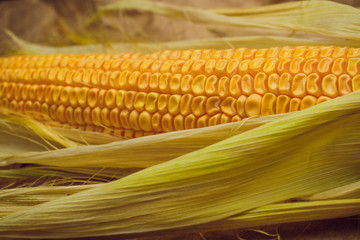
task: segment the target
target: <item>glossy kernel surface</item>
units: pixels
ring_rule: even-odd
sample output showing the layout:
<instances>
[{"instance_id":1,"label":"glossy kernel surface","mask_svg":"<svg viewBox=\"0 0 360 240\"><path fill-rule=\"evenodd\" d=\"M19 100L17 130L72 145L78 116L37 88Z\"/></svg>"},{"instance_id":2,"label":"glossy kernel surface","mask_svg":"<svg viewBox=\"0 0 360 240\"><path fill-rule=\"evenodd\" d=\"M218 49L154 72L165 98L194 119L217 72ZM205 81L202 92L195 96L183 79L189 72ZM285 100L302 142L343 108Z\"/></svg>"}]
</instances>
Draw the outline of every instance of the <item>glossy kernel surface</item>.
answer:
<instances>
[{"instance_id":1,"label":"glossy kernel surface","mask_svg":"<svg viewBox=\"0 0 360 240\"><path fill-rule=\"evenodd\" d=\"M261 49L195 50L165 51L148 54L129 53L117 54L63 55L35 56L20 56L0 58L0 106L28 115L42 121L69 125L91 131L104 131L128 138L158 133L203 127L241 120L248 117L277 114L302 110L360 89L360 49L354 48L327 46L321 47L309 47L305 46Z\"/></svg>"}]
</instances>

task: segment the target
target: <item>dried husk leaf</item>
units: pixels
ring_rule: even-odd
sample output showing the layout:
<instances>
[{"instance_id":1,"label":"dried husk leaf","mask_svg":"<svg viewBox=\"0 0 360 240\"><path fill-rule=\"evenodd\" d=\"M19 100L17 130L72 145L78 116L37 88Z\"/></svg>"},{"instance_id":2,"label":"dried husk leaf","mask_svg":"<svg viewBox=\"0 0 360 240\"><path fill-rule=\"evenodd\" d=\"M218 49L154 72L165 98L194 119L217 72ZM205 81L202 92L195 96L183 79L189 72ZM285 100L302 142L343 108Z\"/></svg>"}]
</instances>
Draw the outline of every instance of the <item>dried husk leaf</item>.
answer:
<instances>
[{"instance_id":1,"label":"dried husk leaf","mask_svg":"<svg viewBox=\"0 0 360 240\"><path fill-rule=\"evenodd\" d=\"M239 48L243 47L252 48L263 48L274 47L295 46L304 45L321 46L330 45L339 46L360 47L360 42L352 40L320 39L294 37L274 36L255 36L227 37L178 41L162 42L147 42L117 43L95 44L72 46L63 47L47 46L31 43L21 39L9 31L7 33L16 44L23 54L30 55L38 54L39 55L64 54L77 54L100 53L111 53L134 52L147 53L166 50L205 49L216 49Z\"/></svg>"},{"instance_id":2,"label":"dried husk leaf","mask_svg":"<svg viewBox=\"0 0 360 240\"><path fill-rule=\"evenodd\" d=\"M300 112L293 113L283 118L237 135L217 143L167 162L153 166L115 181L65 197L41 204L7 215L0 220L0 236L9 237L25 237L52 238L81 237L124 234L137 234L183 228L227 219L255 208L290 199L307 196L359 181L360 162L359 155L360 125L358 120L360 115L360 96L358 91L326 102ZM352 207L352 213L357 213L357 205Z\"/></svg>"},{"instance_id":3,"label":"dried husk leaf","mask_svg":"<svg viewBox=\"0 0 360 240\"><path fill-rule=\"evenodd\" d=\"M140 0L121 0L101 7L91 21L95 21L99 17L108 12L120 10L139 10L148 11L171 18L191 21L196 23L209 24L207 25L218 24L223 26L250 27L269 29L301 31L315 33L325 36L337 37L346 39L359 40L358 32L360 21L359 10L350 6L330 1L308 1L290 2L283 5L282 4L255 8L248 10L244 10L242 14L240 9L235 16L229 16L216 13L216 9L211 11L202 9L185 6L178 6L161 2Z\"/></svg>"},{"instance_id":4,"label":"dried husk leaf","mask_svg":"<svg viewBox=\"0 0 360 240\"><path fill-rule=\"evenodd\" d=\"M343 217L359 213L360 209L360 199L352 198L353 199L328 200L300 202L294 202L271 204L254 209L239 215L228 218L220 221L208 223L203 225L198 225L187 228L175 229L171 231L171 234L198 231L203 231L204 229L217 230L225 230L239 228L247 228L270 224L275 224L335 218ZM0 205L2 210L0 213L0 218L14 212L26 209L32 206L50 201L76 193L85 190L104 185L102 184L88 184L90 185L68 186L44 186L27 188L23 188L0 190ZM157 233L168 233L167 231Z\"/></svg>"},{"instance_id":5,"label":"dried husk leaf","mask_svg":"<svg viewBox=\"0 0 360 240\"><path fill-rule=\"evenodd\" d=\"M7 166L18 163L27 164L33 164L63 167L92 167L103 168L107 167L128 168L144 168L164 162L193 151L197 150L235 135L244 132L280 118L287 114L280 114L278 115L266 116L248 119L245 119L240 122L224 124L203 128L166 133L123 141L116 141L104 144L79 146L51 151L44 151L17 153L7 155L0 162L0 166ZM65 131L67 137L73 139L77 136L82 136L76 140L88 141L90 137L81 131L74 130L73 132ZM106 134L97 134L93 135L101 138L104 136L106 142ZM58 131L59 136L63 137L62 133ZM41 122L38 127L42 127Z\"/></svg>"}]
</instances>

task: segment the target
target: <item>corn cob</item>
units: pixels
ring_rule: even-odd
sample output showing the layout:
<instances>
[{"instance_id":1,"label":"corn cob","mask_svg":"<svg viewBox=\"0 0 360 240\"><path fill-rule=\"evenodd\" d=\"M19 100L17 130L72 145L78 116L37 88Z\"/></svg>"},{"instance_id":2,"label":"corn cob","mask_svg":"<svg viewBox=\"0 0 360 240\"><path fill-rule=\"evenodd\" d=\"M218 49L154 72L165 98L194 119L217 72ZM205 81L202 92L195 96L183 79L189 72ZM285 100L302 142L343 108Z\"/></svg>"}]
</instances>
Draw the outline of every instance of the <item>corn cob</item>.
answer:
<instances>
[{"instance_id":1,"label":"corn cob","mask_svg":"<svg viewBox=\"0 0 360 240\"><path fill-rule=\"evenodd\" d=\"M40 120L50 119L63 125L68 125L91 131L103 131L128 138L164 132L196 128L236 121L252 116L277 114L301 110L331 99L360 89L360 49L344 47L307 47L305 46L262 49L199 50L165 51L149 54L125 53L116 55L104 54L80 55L18 56L0 59L0 107L24 113Z\"/></svg>"}]
</instances>

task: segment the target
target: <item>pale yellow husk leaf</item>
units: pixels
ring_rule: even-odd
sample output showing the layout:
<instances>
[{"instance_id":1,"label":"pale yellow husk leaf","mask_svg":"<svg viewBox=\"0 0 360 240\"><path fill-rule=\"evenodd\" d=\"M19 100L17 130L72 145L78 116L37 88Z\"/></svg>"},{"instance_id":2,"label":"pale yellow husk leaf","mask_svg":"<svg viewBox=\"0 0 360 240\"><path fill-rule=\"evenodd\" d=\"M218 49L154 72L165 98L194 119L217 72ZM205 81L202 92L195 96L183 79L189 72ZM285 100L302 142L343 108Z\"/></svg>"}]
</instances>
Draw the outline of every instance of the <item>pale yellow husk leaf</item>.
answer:
<instances>
[{"instance_id":1,"label":"pale yellow husk leaf","mask_svg":"<svg viewBox=\"0 0 360 240\"><path fill-rule=\"evenodd\" d=\"M294 113L256 128L234 136L194 152L189 153L170 161L150 167L115 181L87 190L9 214L0 219L0 236L9 237L29 237L52 238L80 237L125 234L135 234L184 228L225 220L255 208L290 199L304 197L359 181L360 165L359 153L360 129L360 93L356 92L351 94L331 100L308 109ZM358 213L358 204L352 206L352 213Z\"/></svg>"},{"instance_id":2,"label":"pale yellow husk leaf","mask_svg":"<svg viewBox=\"0 0 360 240\"><path fill-rule=\"evenodd\" d=\"M305 198L305 200L322 200L338 198L339 199L351 198L355 199L356 198L360 198L360 181L358 181L353 183L336 188L331 189L326 191L315 194L312 196Z\"/></svg>"},{"instance_id":3,"label":"pale yellow husk leaf","mask_svg":"<svg viewBox=\"0 0 360 240\"><path fill-rule=\"evenodd\" d=\"M8 30L7 33L18 47L21 53L31 55L37 54L40 55L63 54L77 54L100 53L117 53L130 52L149 53L158 51L169 50L202 49L218 49L239 48L243 47L252 48L266 48L273 47L296 46L306 45L319 46L331 45L336 46L360 47L360 42L352 40L320 39L294 37L274 36L254 36L228 37L201 39L164 42L147 42L117 43L95 44L61 47L47 46L28 42L19 38Z\"/></svg>"},{"instance_id":4,"label":"pale yellow husk leaf","mask_svg":"<svg viewBox=\"0 0 360 240\"><path fill-rule=\"evenodd\" d=\"M36 151L30 152L26 151L27 147L25 141L24 146L25 150L5 155L0 162L0 166L7 166L18 163L27 164L34 164L50 166L67 167L91 167L104 168L108 167L117 168L144 168L161 163L190 152L197 150L235 135L244 132L280 118L288 114L279 114L270 116L258 117L246 119L240 122L224 124L210 127L180 131L161 134L123 141L115 141L107 143L107 139L113 139L105 134L96 133L92 134L86 132L75 130L65 130L65 136L79 141L90 142L94 142L93 138L98 137L98 142L107 144L78 146L49 151ZM43 124L38 122L37 128L42 128ZM59 138L64 136L58 128Z\"/></svg>"},{"instance_id":5,"label":"pale yellow husk leaf","mask_svg":"<svg viewBox=\"0 0 360 240\"><path fill-rule=\"evenodd\" d=\"M224 26L249 27L283 30L301 31L315 33L325 36L336 37L355 40L360 40L358 32L360 21L359 10L350 6L330 1L308 1L290 2L283 5L282 4L262 7L258 7L254 9L245 10L243 15L240 10L236 16L230 16L219 14L214 11L185 6L178 6L171 4L153 1L135 0L121 0L104 6L100 8L97 14L93 17L92 21L96 20L99 16L103 15L107 12L121 10L139 10L148 11L165 16L170 18L187 20L192 22L210 25L216 24Z\"/></svg>"},{"instance_id":6,"label":"pale yellow husk leaf","mask_svg":"<svg viewBox=\"0 0 360 240\"><path fill-rule=\"evenodd\" d=\"M6 109L0 108L0 130L3 134L0 139L0 149L4 152L12 152L11 148L14 147L14 152L20 152L24 151L35 150L39 148L48 149L55 149L60 146L67 147L73 147L78 145L77 143L72 141L67 138L60 135L50 128L29 117L25 116L21 114L9 111ZM14 146L8 148L7 144L11 139L9 138L18 139L24 139L31 143L24 150L18 149ZM51 142L56 142L58 146L53 145Z\"/></svg>"},{"instance_id":7,"label":"pale yellow husk leaf","mask_svg":"<svg viewBox=\"0 0 360 240\"><path fill-rule=\"evenodd\" d=\"M353 199L329 200L302 202L296 202L271 204L254 209L239 215L228 218L220 221L212 222L206 224L193 226L189 228L174 229L170 232L173 234L177 232L182 233L195 231L193 230L202 231L205 229L218 230L225 230L235 228L245 228L266 225L270 222L273 224L287 223L291 222L316 220L323 219L343 217L359 213L360 199L352 198ZM14 212L26 209L32 206L50 201L73 194L78 192L96 187L100 187L104 184L88 184L90 185L68 186L46 186L27 188L23 188L0 190L0 218ZM170 233L166 231L161 233Z\"/></svg>"}]
</instances>

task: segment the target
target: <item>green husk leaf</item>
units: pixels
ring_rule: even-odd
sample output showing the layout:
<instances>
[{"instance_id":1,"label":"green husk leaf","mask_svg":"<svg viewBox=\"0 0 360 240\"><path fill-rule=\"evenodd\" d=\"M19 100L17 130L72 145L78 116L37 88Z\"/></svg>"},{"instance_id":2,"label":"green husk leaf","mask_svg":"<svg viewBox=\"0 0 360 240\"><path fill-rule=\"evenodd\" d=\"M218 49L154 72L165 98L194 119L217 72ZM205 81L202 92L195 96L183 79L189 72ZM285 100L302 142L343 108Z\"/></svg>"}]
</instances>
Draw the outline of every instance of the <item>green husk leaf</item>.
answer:
<instances>
[{"instance_id":1,"label":"green husk leaf","mask_svg":"<svg viewBox=\"0 0 360 240\"><path fill-rule=\"evenodd\" d=\"M153 166L115 181L65 197L41 204L7 215L0 220L0 236L9 237L29 237L52 238L81 237L124 234L138 234L147 232L162 231L219 221L238 215L255 208L290 199L304 197L359 181L360 165L359 153L360 129L360 91L337 98L299 112L292 113L275 121L226 139L217 143L167 162ZM356 209L357 204L352 206L352 210Z\"/></svg>"},{"instance_id":2,"label":"green husk leaf","mask_svg":"<svg viewBox=\"0 0 360 240\"><path fill-rule=\"evenodd\" d=\"M137 0L122 0L101 7L91 20L94 21L99 17L108 12L122 10L139 10L148 11L171 18L191 21L197 23L201 23L210 25L217 24L224 26L249 27L283 30L289 30L316 33L321 35L356 40L360 40L358 33L360 21L360 10L347 5L329 1L304 1L287 3L285 7L282 5L275 5L263 8L259 7L252 11L247 11L254 14L243 15L234 17L218 14L216 12L202 9L184 6L176 6L172 4L151 1ZM258 16L259 11L263 14Z\"/></svg>"}]
</instances>

